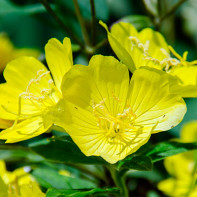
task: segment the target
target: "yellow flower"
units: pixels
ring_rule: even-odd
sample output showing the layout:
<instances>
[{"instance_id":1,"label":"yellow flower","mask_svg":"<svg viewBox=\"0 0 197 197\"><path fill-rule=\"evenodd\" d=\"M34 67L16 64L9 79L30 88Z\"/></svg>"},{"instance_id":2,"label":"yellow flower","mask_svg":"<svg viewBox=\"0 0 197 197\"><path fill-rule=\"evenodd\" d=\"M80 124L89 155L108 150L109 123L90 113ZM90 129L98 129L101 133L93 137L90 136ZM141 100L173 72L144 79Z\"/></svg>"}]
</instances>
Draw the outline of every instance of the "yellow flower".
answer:
<instances>
[{"instance_id":1,"label":"yellow flower","mask_svg":"<svg viewBox=\"0 0 197 197\"><path fill-rule=\"evenodd\" d=\"M8 144L9 143L17 142L31 138L41 134L48 130L53 124L52 115L54 110L56 110L56 105L62 97L62 94L60 88L63 76L73 65L70 38L65 38L62 45L58 40L53 38L49 40L45 48L46 58L50 71L40 62L36 59L32 57L21 57L10 62L4 70L4 76L6 80L6 83L0 85L0 117L9 120L16 120L13 126L5 130L0 133L0 139L6 139Z\"/></svg>"},{"instance_id":2,"label":"yellow flower","mask_svg":"<svg viewBox=\"0 0 197 197\"><path fill-rule=\"evenodd\" d=\"M15 48L8 37L5 33L0 33L0 74L3 71L7 63L12 60L20 56L29 55L30 55L37 58L40 54L41 53L37 50L33 49L19 49Z\"/></svg>"},{"instance_id":3,"label":"yellow flower","mask_svg":"<svg viewBox=\"0 0 197 197\"><path fill-rule=\"evenodd\" d=\"M93 155L102 157L110 163L114 163L125 158L128 155L134 152L149 140L151 134L169 129L177 125L182 119L186 111L186 105L181 97L169 93L168 80L165 76L161 76L160 73L145 69L139 69L135 71L130 82L128 68L113 57L108 57L97 55L90 60L89 66L76 65L66 74L62 84L62 89L63 97L71 103L64 102L67 113L64 112L59 114L60 119L57 124L65 128L67 132L85 155L89 156ZM69 112L71 115L67 116Z\"/></svg>"},{"instance_id":4,"label":"yellow flower","mask_svg":"<svg viewBox=\"0 0 197 197\"><path fill-rule=\"evenodd\" d=\"M168 46L163 36L159 32L155 31L150 28L146 28L139 32L138 33L134 26L129 23L121 22L114 24L111 29L111 32L109 32L107 26L101 22L101 25L107 30L109 42L112 48L118 57L123 63L127 65L131 72L143 66L146 66L162 70L174 77L172 80L171 91L176 94L180 94L184 97L197 97L197 66L194 66L197 64L197 60L190 62L187 61L187 56L188 52L184 52L183 57L182 57L170 46ZM171 52L175 57L170 56Z\"/></svg>"},{"instance_id":5,"label":"yellow flower","mask_svg":"<svg viewBox=\"0 0 197 197\"><path fill-rule=\"evenodd\" d=\"M195 120L191 122L187 124L186 123L182 129L181 133L181 137L182 141L189 143L193 142L197 142L197 120Z\"/></svg>"},{"instance_id":6,"label":"yellow flower","mask_svg":"<svg viewBox=\"0 0 197 197\"><path fill-rule=\"evenodd\" d=\"M183 153L166 158L164 161L165 168L172 177L162 181L158 184L158 187L161 191L170 196L177 197L185 196L188 192L189 193L188 197L193 197L197 196L197 184L194 184L193 188L191 185L196 182L195 181L197 177L197 175L194 171L196 156L197 152L195 151L188 151L190 152ZM189 123L184 126L181 132L181 142L196 142L197 140L197 121L194 121Z\"/></svg>"},{"instance_id":7,"label":"yellow flower","mask_svg":"<svg viewBox=\"0 0 197 197\"><path fill-rule=\"evenodd\" d=\"M30 168L28 167L19 168L15 170L12 172L6 170L5 162L1 160L0 161L0 196L3 197L25 197L29 196L36 197L44 197L45 195L40 189L38 185L34 179L28 173L29 170L30 172Z\"/></svg>"}]
</instances>

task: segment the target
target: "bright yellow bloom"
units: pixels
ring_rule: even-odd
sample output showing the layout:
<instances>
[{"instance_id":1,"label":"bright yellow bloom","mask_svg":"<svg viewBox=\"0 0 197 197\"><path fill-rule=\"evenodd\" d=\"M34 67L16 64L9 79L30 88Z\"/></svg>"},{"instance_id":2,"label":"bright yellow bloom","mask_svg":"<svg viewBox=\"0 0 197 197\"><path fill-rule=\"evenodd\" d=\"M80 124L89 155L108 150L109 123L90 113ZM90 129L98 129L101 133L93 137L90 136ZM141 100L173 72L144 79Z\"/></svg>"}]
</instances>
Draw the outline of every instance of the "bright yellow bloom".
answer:
<instances>
[{"instance_id":1,"label":"bright yellow bloom","mask_svg":"<svg viewBox=\"0 0 197 197\"><path fill-rule=\"evenodd\" d=\"M184 97L197 97L197 65L196 67L197 61L187 62L187 56L188 52L185 52L182 57L170 46L168 46L163 36L159 32L155 31L150 28L146 28L139 32L138 33L134 26L129 23L121 22L114 24L111 29L111 32L109 32L106 25L101 22L102 25L104 26L108 33L108 38L111 46L114 51L118 57L123 63L127 65L131 72L143 66L146 66L162 70L174 77L172 80L172 86L171 90L173 93L180 94ZM170 56L171 52L175 57Z\"/></svg>"},{"instance_id":2,"label":"bright yellow bloom","mask_svg":"<svg viewBox=\"0 0 197 197\"><path fill-rule=\"evenodd\" d=\"M40 54L41 53L37 50L33 49L19 49L15 48L8 37L5 33L0 33L0 74L3 71L8 62L20 56L24 56L24 55L36 57L37 58Z\"/></svg>"},{"instance_id":3,"label":"bright yellow bloom","mask_svg":"<svg viewBox=\"0 0 197 197\"><path fill-rule=\"evenodd\" d=\"M158 188L166 194L173 197L180 197L185 196L189 191L189 197L193 197L197 196L197 184L195 184L194 185L192 189L191 186L193 182L195 183L195 178L196 180L197 176L196 172L194 172L195 160L197 159L196 156L197 152L195 151L188 151L190 152L183 153L169 157L165 159L164 164L166 169L172 177L162 181L158 184ZM184 126L181 132L181 142L196 142L197 140L197 121L194 121L189 123Z\"/></svg>"},{"instance_id":4,"label":"bright yellow bloom","mask_svg":"<svg viewBox=\"0 0 197 197\"><path fill-rule=\"evenodd\" d=\"M0 85L0 117L9 120L16 120L13 126L5 130L0 133L0 139L6 139L8 144L28 139L40 135L49 129L53 124L52 115L54 110L56 110L56 105L62 97L62 94L60 88L62 79L64 75L73 65L71 45L69 38L65 38L62 45L58 40L53 38L49 40L45 48L46 58L50 71L40 62L36 59L32 57L21 57L10 62L4 70L4 76L6 80L6 83Z\"/></svg>"},{"instance_id":5,"label":"bright yellow bloom","mask_svg":"<svg viewBox=\"0 0 197 197\"><path fill-rule=\"evenodd\" d=\"M26 197L30 196L35 197L44 197L45 195L40 189L38 185L28 172L30 170L29 167L20 168L15 170L12 172L6 170L5 162L1 160L0 161L0 196L3 197Z\"/></svg>"},{"instance_id":6,"label":"bright yellow bloom","mask_svg":"<svg viewBox=\"0 0 197 197\"><path fill-rule=\"evenodd\" d=\"M129 73L127 67L112 57L108 57L97 55L90 60L89 66L85 66L77 65L70 70L66 75L63 81L62 88L62 92L65 99L72 103L65 103L67 110L71 113L70 117L64 112L59 114L60 119L57 124L65 128L67 132L85 155L89 156L93 155L102 157L110 163L114 163L125 158L128 155L134 152L149 140L151 134L169 129L177 125L182 119L186 111L186 105L181 97L169 93L169 87L168 79L164 76L160 75L160 73L145 69L139 69L135 71L130 82Z\"/></svg>"}]
</instances>

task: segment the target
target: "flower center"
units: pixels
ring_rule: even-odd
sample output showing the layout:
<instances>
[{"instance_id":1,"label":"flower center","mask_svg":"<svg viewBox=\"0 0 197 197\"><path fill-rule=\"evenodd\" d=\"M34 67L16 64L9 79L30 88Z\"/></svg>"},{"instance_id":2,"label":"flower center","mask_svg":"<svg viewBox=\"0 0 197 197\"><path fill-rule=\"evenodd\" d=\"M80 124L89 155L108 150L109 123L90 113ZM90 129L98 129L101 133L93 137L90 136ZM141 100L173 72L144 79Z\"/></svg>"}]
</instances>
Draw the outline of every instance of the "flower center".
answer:
<instances>
[{"instance_id":1,"label":"flower center","mask_svg":"<svg viewBox=\"0 0 197 197\"><path fill-rule=\"evenodd\" d=\"M142 133L142 127L135 125L135 122L136 116L133 112L131 107L129 105L123 109L121 113L117 113L113 116L109 111L106 106L106 99L105 99L100 102L101 103L95 104L93 101L93 113L96 118L98 121L98 126L104 133L108 140L108 142L113 143L115 139L116 141L118 140L126 144L130 143L137 138L138 135ZM120 102L119 98L114 98L114 106L121 105L121 100ZM129 133L130 137L128 139L128 135Z\"/></svg>"}]
</instances>

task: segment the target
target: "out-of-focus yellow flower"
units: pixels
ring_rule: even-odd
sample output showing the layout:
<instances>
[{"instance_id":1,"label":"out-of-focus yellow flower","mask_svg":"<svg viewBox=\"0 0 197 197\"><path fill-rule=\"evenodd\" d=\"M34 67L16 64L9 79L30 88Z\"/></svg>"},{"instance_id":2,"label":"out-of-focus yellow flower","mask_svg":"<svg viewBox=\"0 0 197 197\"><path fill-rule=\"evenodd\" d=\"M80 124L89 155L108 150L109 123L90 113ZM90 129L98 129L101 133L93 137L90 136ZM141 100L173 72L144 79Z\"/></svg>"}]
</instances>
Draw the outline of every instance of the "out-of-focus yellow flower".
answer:
<instances>
[{"instance_id":1,"label":"out-of-focus yellow flower","mask_svg":"<svg viewBox=\"0 0 197 197\"><path fill-rule=\"evenodd\" d=\"M32 57L21 57L10 62L6 67L4 71L4 76L6 80L6 83L0 85L0 117L9 120L15 120L13 126L5 130L0 133L0 139L6 139L8 144L28 139L39 135L45 132L54 124L52 119L54 110L62 110L56 108L56 104L61 100L62 96L61 90L60 88L63 76L73 65L71 44L69 38L65 38L62 45L58 40L53 38L49 40L45 47L46 58L50 71L40 62L36 59Z\"/></svg>"},{"instance_id":2,"label":"out-of-focus yellow flower","mask_svg":"<svg viewBox=\"0 0 197 197\"><path fill-rule=\"evenodd\" d=\"M3 129L10 127L13 125L14 121L2 119L0 117L0 128Z\"/></svg>"},{"instance_id":3,"label":"out-of-focus yellow flower","mask_svg":"<svg viewBox=\"0 0 197 197\"><path fill-rule=\"evenodd\" d=\"M182 197L186 196L187 193L189 197L193 197L197 196L197 184L195 184L195 181L197 177L197 175L195 171L195 160L197 160L197 151L188 151L190 152L183 153L166 158L164 161L165 168L172 177L162 181L158 184L158 188L163 192L168 195L174 197ZM197 140L197 121L193 121L185 125L182 130L181 135L181 142L196 142Z\"/></svg>"},{"instance_id":4,"label":"out-of-focus yellow flower","mask_svg":"<svg viewBox=\"0 0 197 197\"><path fill-rule=\"evenodd\" d=\"M20 56L32 56L36 58L40 55L40 52L37 50L33 49L29 49L23 48L25 49L19 49L15 48L8 37L5 33L0 33L0 74L3 71L8 62Z\"/></svg>"},{"instance_id":5,"label":"out-of-focus yellow flower","mask_svg":"<svg viewBox=\"0 0 197 197\"><path fill-rule=\"evenodd\" d=\"M139 32L138 33L134 26L129 23L121 22L114 24L111 29L111 32L109 32L107 26L101 22L101 23L107 31L108 35L109 42L112 48L118 57L123 63L127 65L131 72L140 67L146 66L162 70L174 77L172 80L171 90L173 93L180 94L184 97L197 97L197 60L190 62L187 61L188 52L184 52L183 57L182 57L170 46L168 46L163 36L159 32L155 31L150 28L146 28ZM175 56L173 57L169 54L171 53Z\"/></svg>"},{"instance_id":6,"label":"out-of-focus yellow flower","mask_svg":"<svg viewBox=\"0 0 197 197\"><path fill-rule=\"evenodd\" d=\"M63 97L71 103L65 103L65 106L72 116L68 116L65 112L59 115L59 121L57 124L62 126L67 132L85 155L89 156L91 155L100 156L110 163L114 163L124 158L128 155L134 152L149 140L151 134L169 129L177 125L182 119L186 111L186 106L182 98L176 95L169 93L169 87L168 78L162 75L154 68L155 72L147 69L139 69L135 71L130 82L129 73L127 67L112 57L108 57L97 55L90 60L89 66L76 65L66 74L62 84L62 89Z\"/></svg>"},{"instance_id":7,"label":"out-of-focus yellow flower","mask_svg":"<svg viewBox=\"0 0 197 197\"><path fill-rule=\"evenodd\" d=\"M0 196L3 197L26 197L30 196L35 197L44 197L45 195L40 189L38 185L31 175L27 173L30 170L29 167L20 168L15 170L12 172L6 170L5 162L1 160L0 161Z\"/></svg>"}]
</instances>

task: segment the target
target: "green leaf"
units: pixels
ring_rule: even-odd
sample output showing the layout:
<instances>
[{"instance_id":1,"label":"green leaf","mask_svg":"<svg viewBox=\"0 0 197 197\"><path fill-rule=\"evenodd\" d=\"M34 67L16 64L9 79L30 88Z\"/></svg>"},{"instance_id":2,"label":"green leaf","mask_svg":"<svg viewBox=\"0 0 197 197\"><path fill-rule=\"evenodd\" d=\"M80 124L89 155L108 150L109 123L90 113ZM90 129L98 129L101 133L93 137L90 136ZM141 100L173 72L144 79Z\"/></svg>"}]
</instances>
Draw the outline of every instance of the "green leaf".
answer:
<instances>
[{"instance_id":1,"label":"green leaf","mask_svg":"<svg viewBox=\"0 0 197 197\"><path fill-rule=\"evenodd\" d=\"M9 162L12 161L25 161L38 162L43 161L43 158L40 156L36 154L27 148L18 146L4 145L0 145L0 160L4 160Z\"/></svg>"},{"instance_id":2,"label":"green leaf","mask_svg":"<svg viewBox=\"0 0 197 197\"><path fill-rule=\"evenodd\" d=\"M183 143L175 141L172 141L168 142L164 142L154 145L145 144L145 145L141 147L138 151L131 155L126 158L118 163L117 167L119 170L123 170L132 169L143 171L148 171L152 169L152 163L165 159L165 158L170 156L188 151L197 149L197 143Z\"/></svg>"},{"instance_id":3,"label":"green leaf","mask_svg":"<svg viewBox=\"0 0 197 197\"><path fill-rule=\"evenodd\" d=\"M147 10L154 16L158 16L158 0L143 0L144 3Z\"/></svg>"},{"instance_id":4,"label":"green leaf","mask_svg":"<svg viewBox=\"0 0 197 197\"><path fill-rule=\"evenodd\" d=\"M77 146L68 135L63 137L47 139L46 140L46 141L39 145L38 143L36 146L31 147L33 151L34 151L48 160L55 162L62 163L73 163L92 164L102 164L106 165L109 164L102 159L103 158L98 157L94 157L92 156L88 157L83 154Z\"/></svg>"},{"instance_id":5,"label":"green leaf","mask_svg":"<svg viewBox=\"0 0 197 197\"><path fill-rule=\"evenodd\" d=\"M121 20L120 18L120 22L125 22L130 23L135 26L137 30L144 29L142 28L148 27L152 27L153 25L149 17L141 15L130 15L132 16L127 16L122 18Z\"/></svg>"},{"instance_id":6,"label":"green leaf","mask_svg":"<svg viewBox=\"0 0 197 197\"><path fill-rule=\"evenodd\" d=\"M109 196L106 194L119 194L119 190L116 188L106 188L104 189L96 188L88 191L72 190L65 190L49 189L47 192L46 197L55 197L60 196L65 197L63 196L68 197L70 196L75 197L85 197L94 195L95 196Z\"/></svg>"},{"instance_id":7,"label":"green leaf","mask_svg":"<svg viewBox=\"0 0 197 197\"><path fill-rule=\"evenodd\" d=\"M0 3L0 16L4 16L8 14L34 14L46 12L46 10L42 5L38 3L38 4L27 5L23 6L18 6L6 0L1 0Z\"/></svg>"},{"instance_id":8,"label":"green leaf","mask_svg":"<svg viewBox=\"0 0 197 197\"><path fill-rule=\"evenodd\" d=\"M129 157L118 163L118 168L119 170L126 169L133 169L143 171L148 171L152 170L152 167L153 165L150 157L144 156L138 156L134 157Z\"/></svg>"},{"instance_id":9,"label":"green leaf","mask_svg":"<svg viewBox=\"0 0 197 197\"><path fill-rule=\"evenodd\" d=\"M176 154L181 153L192 150L197 149L197 143L184 143L172 141L170 142L166 142L160 143L151 147L148 151L147 149L146 156L152 157L151 158L153 162L155 162L163 159L169 156L175 155Z\"/></svg>"},{"instance_id":10,"label":"green leaf","mask_svg":"<svg viewBox=\"0 0 197 197\"><path fill-rule=\"evenodd\" d=\"M61 175L56 171L52 169L40 168L36 168L32 173L32 174L40 184L42 186L46 188L50 188L63 189L84 189L95 188L96 186L95 184L91 182L84 179L69 177L71 176L65 176Z\"/></svg>"}]
</instances>

